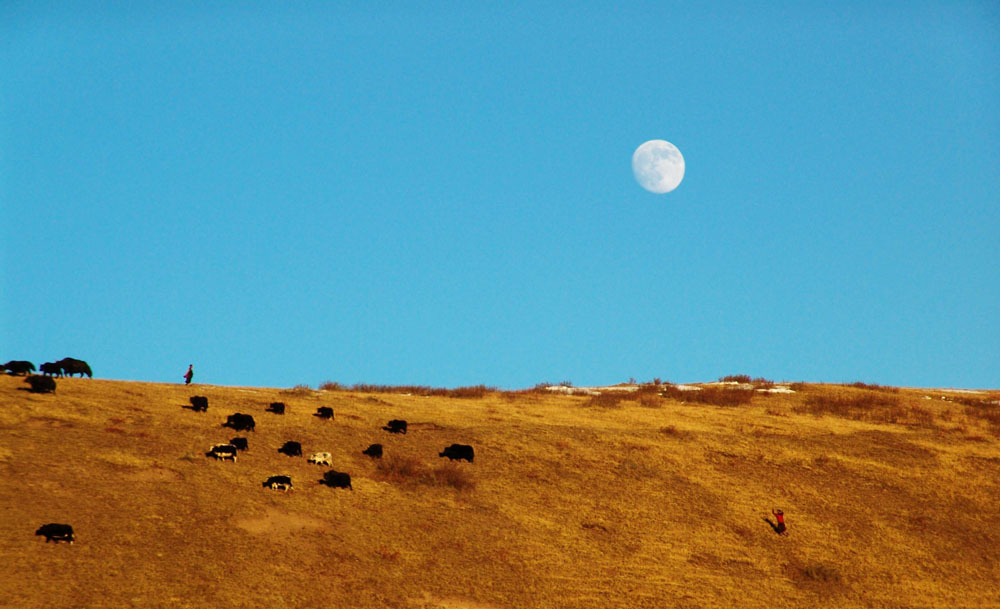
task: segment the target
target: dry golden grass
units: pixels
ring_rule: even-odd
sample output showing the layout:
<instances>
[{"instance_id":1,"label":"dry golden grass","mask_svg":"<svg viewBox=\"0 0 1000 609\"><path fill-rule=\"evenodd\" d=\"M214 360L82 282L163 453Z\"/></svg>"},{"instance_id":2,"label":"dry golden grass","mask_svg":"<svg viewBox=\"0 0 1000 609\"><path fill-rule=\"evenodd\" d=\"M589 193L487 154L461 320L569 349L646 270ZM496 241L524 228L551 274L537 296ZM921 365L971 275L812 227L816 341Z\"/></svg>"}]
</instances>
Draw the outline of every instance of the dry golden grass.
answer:
<instances>
[{"instance_id":1,"label":"dry golden grass","mask_svg":"<svg viewBox=\"0 0 1000 609\"><path fill-rule=\"evenodd\" d=\"M345 391L305 391L59 379L55 395L31 394L22 378L3 376L0 387L0 606L30 609L65 607L373 607L427 608L622 607L997 607L1000 576L1000 444L996 419L998 393L955 401L953 394L907 389L890 392L896 422L862 412L869 388L798 384L796 394L762 394L736 406L715 406L647 394L595 408L590 397L492 391L474 399ZM334 469L352 474L353 492L317 484L326 468L307 464L309 453L332 452ZM251 443L235 464L207 459L205 450L238 434ZM46 522L70 523L76 529L76 544L47 544L33 532ZM436 455L453 441L475 446L476 463L447 462ZM253 414L258 431L236 433L219 425L233 412ZM773 506L784 509L790 534L778 537L764 520ZM290 474L295 489L285 494L261 488L265 477ZM395 436L379 429L393 417L409 420L409 434ZM276 452L285 440L301 441L305 457L292 459ZM207 414L183 408L192 394L210 398ZM373 441L386 447L382 462L360 454ZM312 416L318 406L333 406L337 419L327 422ZM284 417L263 412L272 400L288 404Z\"/></svg>"}]
</instances>

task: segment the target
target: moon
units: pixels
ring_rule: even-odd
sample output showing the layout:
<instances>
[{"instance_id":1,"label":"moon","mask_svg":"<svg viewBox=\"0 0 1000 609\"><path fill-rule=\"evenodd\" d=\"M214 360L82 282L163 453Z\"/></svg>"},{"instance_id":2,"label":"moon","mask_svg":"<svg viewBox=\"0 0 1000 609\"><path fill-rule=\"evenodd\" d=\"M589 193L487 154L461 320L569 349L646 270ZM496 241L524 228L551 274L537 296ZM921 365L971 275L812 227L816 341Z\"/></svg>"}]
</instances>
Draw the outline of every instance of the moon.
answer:
<instances>
[{"instance_id":1,"label":"moon","mask_svg":"<svg viewBox=\"0 0 1000 609\"><path fill-rule=\"evenodd\" d=\"M650 140L640 145L635 151L632 158L632 166L635 178L641 186L652 193L661 194L669 192L675 189L683 179L685 171L685 161L678 148L669 142L662 140Z\"/></svg>"}]
</instances>

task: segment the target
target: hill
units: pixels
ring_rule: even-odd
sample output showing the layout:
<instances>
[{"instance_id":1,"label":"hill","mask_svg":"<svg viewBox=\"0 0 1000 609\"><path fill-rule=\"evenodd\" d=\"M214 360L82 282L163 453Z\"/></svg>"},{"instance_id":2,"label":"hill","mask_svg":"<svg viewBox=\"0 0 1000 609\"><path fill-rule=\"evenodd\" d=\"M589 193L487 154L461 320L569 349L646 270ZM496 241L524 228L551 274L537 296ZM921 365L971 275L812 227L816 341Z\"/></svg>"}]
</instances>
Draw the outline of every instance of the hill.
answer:
<instances>
[{"instance_id":1,"label":"hill","mask_svg":"<svg viewBox=\"0 0 1000 609\"><path fill-rule=\"evenodd\" d=\"M1000 393L795 384L786 394L719 385L694 387L646 386L585 396L544 391L494 392L471 398L357 392L177 385L62 378L52 395L28 393L23 377L0 376L0 606L25 609L63 607L370 607L429 608L617 607L999 607L1000 570ZM330 451L334 469L352 474L353 492L317 484L326 469L276 452L287 439L302 442L304 453ZM209 447L236 436L249 437L249 447L234 464L204 457ZM71 523L77 534L75 545L47 543L34 530L46 522ZM476 463L450 462L436 455L453 441L475 446ZM236 433L219 425L235 411L254 415L257 431ZM765 520L774 506L784 510L789 533L779 537ZM290 474L295 489L286 493L262 488L264 478ZM409 421L409 434L392 436L379 428L395 418ZM209 397L205 413L183 408L192 394ZM360 453L375 441L386 446L381 462ZM332 406L336 418L327 422L311 415L321 406ZM284 417L263 411L272 400L288 404Z\"/></svg>"}]
</instances>

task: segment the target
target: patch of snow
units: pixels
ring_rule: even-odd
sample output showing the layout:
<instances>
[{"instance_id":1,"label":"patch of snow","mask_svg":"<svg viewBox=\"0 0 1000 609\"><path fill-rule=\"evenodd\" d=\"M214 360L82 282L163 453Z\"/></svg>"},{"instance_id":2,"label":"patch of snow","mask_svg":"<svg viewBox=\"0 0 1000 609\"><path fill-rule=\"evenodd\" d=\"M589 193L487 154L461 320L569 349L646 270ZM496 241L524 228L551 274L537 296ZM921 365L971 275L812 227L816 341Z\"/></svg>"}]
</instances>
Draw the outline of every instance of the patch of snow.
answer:
<instances>
[{"instance_id":1,"label":"patch of snow","mask_svg":"<svg viewBox=\"0 0 1000 609\"><path fill-rule=\"evenodd\" d=\"M678 385L674 385L675 388L682 391L701 391L703 388L693 385L680 384Z\"/></svg>"},{"instance_id":2,"label":"patch of snow","mask_svg":"<svg viewBox=\"0 0 1000 609\"><path fill-rule=\"evenodd\" d=\"M770 388L764 389L758 389L758 391L769 393L783 394L787 394L796 393L795 391L790 389L790 387L782 385L778 385Z\"/></svg>"}]
</instances>

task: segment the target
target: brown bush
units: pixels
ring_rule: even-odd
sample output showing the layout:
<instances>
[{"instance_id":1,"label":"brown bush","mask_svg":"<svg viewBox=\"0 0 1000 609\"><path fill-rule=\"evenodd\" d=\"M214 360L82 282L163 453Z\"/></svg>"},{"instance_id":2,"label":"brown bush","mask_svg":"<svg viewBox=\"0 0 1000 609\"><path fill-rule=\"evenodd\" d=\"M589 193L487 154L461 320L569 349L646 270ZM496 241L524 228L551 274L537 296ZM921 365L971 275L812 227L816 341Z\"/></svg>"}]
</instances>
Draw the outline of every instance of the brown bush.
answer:
<instances>
[{"instance_id":1,"label":"brown bush","mask_svg":"<svg viewBox=\"0 0 1000 609\"><path fill-rule=\"evenodd\" d=\"M855 388L873 391L881 391L893 393L899 393L899 388L888 386L883 386L876 384L868 384L860 381L852 383L848 386Z\"/></svg>"},{"instance_id":2,"label":"brown bush","mask_svg":"<svg viewBox=\"0 0 1000 609\"><path fill-rule=\"evenodd\" d=\"M454 389L434 388L427 386L393 385L386 385L364 384L353 384L350 388L354 392L371 393L381 393L402 394L457 398L484 398L487 394L498 391L495 387L488 387L483 385L460 387Z\"/></svg>"},{"instance_id":3,"label":"brown bush","mask_svg":"<svg viewBox=\"0 0 1000 609\"><path fill-rule=\"evenodd\" d=\"M329 381L325 381L318 386L319 390L330 391L340 391L346 388L338 382Z\"/></svg>"},{"instance_id":4,"label":"brown bush","mask_svg":"<svg viewBox=\"0 0 1000 609\"><path fill-rule=\"evenodd\" d=\"M817 394L808 396L803 405L793 409L797 412L804 412L816 415L828 414L854 420L882 423L934 426L934 416L930 410L917 406L908 405L899 396L876 391L866 390L862 393L840 394Z\"/></svg>"},{"instance_id":5,"label":"brown bush","mask_svg":"<svg viewBox=\"0 0 1000 609\"><path fill-rule=\"evenodd\" d=\"M609 408L617 408L621 407L621 402L632 400L636 399L630 392L614 391L606 391L592 397L585 405L590 406Z\"/></svg>"},{"instance_id":6,"label":"brown bush","mask_svg":"<svg viewBox=\"0 0 1000 609\"><path fill-rule=\"evenodd\" d=\"M751 377L745 374L738 375L730 375L719 378L719 382L730 382L745 383L747 384L752 382Z\"/></svg>"},{"instance_id":7,"label":"brown bush","mask_svg":"<svg viewBox=\"0 0 1000 609\"><path fill-rule=\"evenodd\" d=\"M399 483L408 483L432 486L442 486L454 488L461 491L474 489L475 484L468 472L456 464L448 463L432 469L415 457L393 455L382 459L376 464L376 470L384 480Z\"/></svg>"}]
</instances>

